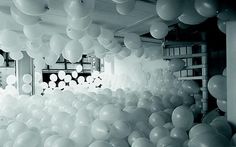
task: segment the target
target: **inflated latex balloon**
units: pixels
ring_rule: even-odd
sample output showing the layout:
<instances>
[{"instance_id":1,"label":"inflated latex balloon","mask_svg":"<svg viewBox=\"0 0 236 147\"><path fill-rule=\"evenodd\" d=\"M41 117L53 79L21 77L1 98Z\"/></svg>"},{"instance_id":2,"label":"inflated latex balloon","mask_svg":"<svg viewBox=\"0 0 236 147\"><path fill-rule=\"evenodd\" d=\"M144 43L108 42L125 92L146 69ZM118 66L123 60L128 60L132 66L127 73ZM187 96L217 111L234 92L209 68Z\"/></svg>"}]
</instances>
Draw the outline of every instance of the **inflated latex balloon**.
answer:
<instances>
[{"instance_id":1,"label":"inflated latex balloon","mask_svg":"<svg viewBox=\"0 0 236 147\"><path fill-rule=\"evenodd\" d=\"M117 3L116 5L116 9L119 14L123 15L127 15L131 12L132 12L135 7L136 1L134 0L128 0L127 2L121 3Z\"/></svg>"},{"instance_id":2,"label":"inflated latex balloon","mask_svg":"<svg viewBox=\"0 0 236 147\"><path fill-rule=\"evenodd\" d=\"M81 39L84 35L84 31L80 30L73 29L72 27L68 25L66 29L66 33L69 38L77 40L75 39Z\"/></svg>"},{"instance_id":3,"label":"inflated latex balloon","mask_svg":"<svg viewBox=\"0 0 236 147\"><path fill-rule=\"evenodd\" d=\"M216 75L212 77L211 77L209 81L208 82L208 89L211 95L217 99L220 100L226 100L227 98L227 93L226 95L227 90L226 83L226 77L222 75Z\"/></svg>"},{"instance_id":4,"label":"inflated latex balloon","mask_svg":"<svg viewBox=\"0 0 236 147\"><path fill-rule=\"evenodd\" d=\"M86 1L80 0L69 0L64 3L64 8L68 15L73 16L71 17L81 18L87 16L92 12L95 7L95 0Z\"/></svg>"},{"instance_id":5,"label":"inflated latex balloon","mask_svg":"<svg viewBox=\"0 0 236 147\"><path fill-rule=\"evenodd\" d=\"M34 61L35 69L39 70L43 69L46 65L44 60L41 58L35 58Z\"/></svg>"},{"instance_id":6,"label":"inflated latex balloon","mask_svg":"<svg viewBox=\"0 0 236 147\"><path fill-rule=\"evenodd\" d=\"M10 11L11 9L11 15L16 22L22 25L33 25L39 23L41 20L39 16L34 16L28 15L23 13L19 10L13 5L12 4Z\"/></svg>"},{"instance_id":7,"label":"inflated latex balloon","mask_svg":"<svg viewBox=\"0 0 236 147\"><path fill-rule=\"evenodd\" d=\"M131 147L154 147L154 143L153 145L148 139L144 138L139 138L137 139L133 142L133 143Z\"/></svg>"},{"instance_id":8,"label":"inflated latex balloon","mask_svg":"<svg viewBox=\"0 0 236 147\"><path fill-rule=\"evenodd\" d=\"M139 35L134 33L126 33L124 37L124 42L125 46L129 49L137 49L141 47L141 40Z\"/></svg>"},{"instance_id":9,"label":"inflated latex balloon","mask_svg":"<svg viewBox=\"0 0 236 147\"><path fill-rule=\"evenodd\" d=\"M208 124L204 123L200 123L202 124L198 124L192 127L189 132L189 138L191 139L203 134L211 132L214 133L216 132L214 128Z\"/></svg>"},{"instance_id":10,"label":"inflated latex balloon","mask_svg":"<svg viewBox=\"0 0 236 147\"><path fill-rule=\"evenodd\" d=\"M194 7L194 0L187 0L189 1L185 1L184 7L184 11L183 12L178 18L180 21L186 24L193 25L199 24L207 19L207 18L202 16L198 13Z\"/></svg>"},{"instance_id":11,"label":"inflated latex balloon","mask_svg":"<svg viewBox=\"0 0 236 147\"><path fill-rule=\"evenodd\" d=\"M36 40L42 37L43 34L41 28L40 30L40 26L36 24L37 25L25 26L24 25L23 31L26 37L30 40Z\"/></svg>"},{"instance_id":12,"label":"inflated latex balloon","mask_svg":"<svg viewBox=\"0 0 236 147\"><path fill-rule=\"evenodd\" d=\"M29 0L13 0L14 3L16 7L24 13L30 15L39 15L46 12L48 10L47 5L47 4L46 0L33 0L35 1Z\"/></svg>"},{"instance_id":13,"label":"inflated latex balloon","mask_svg":"<svg viewBox=\"0 0 236 147\"><path fill-rule=\"evenodd\" d=\"M116 138L122 139L128 136L131 132L131 128L130 128L129 124L124 121L121 121L117 120L119 121L114 122L111 129L111 135Z\"/></svg>"},{"instance_id":14,"label":"inflated latex balloon","mask_svg":"<svg viewBox=\"0 0 236 147\"><path fill-rule=\"evenodd\" d=\"M170 133L170 136L174 138L176 138L182 141L183 142L187 140L188 139L188 135L186 131L180 128L173 128Z\"/></svg>"},{"instance_id":15,"label":"inflated latex balloon","mask_svg":"<svg viewBox=\"0 0 236 147\"><path fill-rule=\"evenodd\" d=\"M123 57L127 57L131 55L131 50L129 50L129 49L125 47L123 48L122 49L119 53L119 55Z\"/></svg>"},{"instance_id":16,"label":"inflated latex balloon","mask_svg":"<svg viewBox=\"0 0 236 147\"><path fill-rule=\"evenodd\" d=\"M219 0L195 0L195 8L197 12L201 15L205 17L211 17L215 16L217 12L219 9Z\"/></svg>"},{"instance_id":17,"label":"inflated latex balloon","mask_svg":"<svg viewBox=\"0 0 236 147\"><path fill-rule=\"evenodd\" d=\"M23 57L23 53L20 51L16 52L10 52L9 56L11 56L9 57L16 61L21 60Z\"/></svg>"},{"instance_id":18,"label":"inflated latex balloon","mask_svg":"<svg viewBox=\"0 0 236 147\"><path fill-rule=\"evenodd\" d=\"M55 82L55 80L56 82L58 78L56 74L51 74L49 78L50 78L50 80Z\"/></svg>"},{"instance_id":19,"label":"inflated latex balloon","mask_svg":"<svg viewBox=\"0 0 236 147\"><path fill-rule=\"evenodd\" d=\"M68 83L69 83L72 79L71 75L66 75L64 79L65 82Z\"/></svg>"},{"instance_id":20,"label":"inflated latex balloon","mask_svg":"<svg viewBox=\"0 0 236 147\"><path fill-rule=\"evenodd\" d=\"M235 20L236 16L236 12L234 6L235 5L230 6L226 4L225 6L224 3L220 11L220 12L217 16L217 18L225 21L234 20Z\"/></svg>"},{"instance_id":21,"label":"inflated latex balloon","mask_svg":"<svg viewBox=\"0 0 236 147\"><path fill-rule=\"evenodd\" d=\"M17 139L15 138L23 132L27 130L27 126L23 123L19 122L14 122L10 124L9 124L7 128L8 133L10 138L13 139Z\"/></svg>"},{"instance_id":22,"label":"inflated latex balloon","mask_svg":"<svg viewBox=\"0 0 236 147\"><path fill-rule=\"evenodd\" d=\"M32 75L30 74L24 74L23 77L23 82L27 84L31 83L32 81Z\"/></svg>"},{"instance_id":23,"label":"inflated latex balloon","mask_svg":"<svg viewBox=\"0 0 236 147\"><path fill-rule=\"evenodd\" d=\"M54 34L50 39L50 45L49 43L51 51L55 53L56 55L60 55L62 52L62 51L64 48L67 42L65 38L59 34Z\"/></svg>"},{"instance_id":24,"label":"inflated latex balloon","mask_svg":"<svg viewBox=\"0 0 236 147\"><path fill-rule=\"evenodd\" d=\"M60 56L60 54L57 54L51 51L50 51L48 55L45 56L45 63L48 65L52 65L56 64L57 61Z\"/></svg>"},{"instance_id":25,"label":"inflated latex balloon","mask_svg":"<svg viewBox=\"0 0 236 147\"><path fill-rule=\"evenodd\" d=\"M83 68L81 64L79 64L76 66L76 70L79 74L83 69Z\"/></svg>"},{"instance_id":26,"label":"inflated latex balloon","mask_svg":"<svg viewBox=\"0 0 236 147\"><path fill-rule=\"evenodd\" d=\"M222 73L223 76L227 76L227 68L225 68Z\"/></svg>"},{"instance_id":27,"label":"inflated latex balloon","mask_svg":"<svg viewBox=\"0 0 236 147\"><path fill-rule=\"evenodd\" d=\"M78 72L77 71L73 71L72 74L72 75L73 78L77 78L78 76Z\"/></svg>"},{"instance_id":28,"label":"inflated latex balloon","mask_svg":"<svg viewBox=\"0 0 236 147\"><path fill-rule=\"evenodd\" d=\"M161 18L165 20L170 20L168 21L175 20L183 11L183 2L184 4L185 0L158 0L156 4L156 9L157 13L160 17Z\"/></svg>"},{"instance_id":29,"label":"inflated latex balloon","mask_svg":"<svg viewBox=\"0 0 236 147\"><path fill-rule=\"evenodd\" d=\"M93 23L91 24L90 24L87 30L86 30L88 35L94 38L96 38L100 35L101 31L101 29L100 25Z\"/></svg>"},{"instance_id":30,"label":"inflated latex balloon","mask_svg":"<svg viewBox=\"0 0 236 147\"><path fill-rule=\"evenodd\" d=\"M181 59L171 59L168 64L170 70L174 72L182 70L185 66L185 62Z\"/></svg>"},{"instance_id":31,"label":"inflated latex balloon","mask_svg":"<svg viewBox=\"0 0 236 147\"><path fill-rule=\"evenodd\" d=\"M88 50L89 49L93 46L93 40L89 35L85 35L79 40L84 49Z\"/></svg>"},{"instance_id":32,"label":"inflated latex balloon","mask_svg":"<svg viewBox=\"0 0 236 147\"><path fill-rule=\"evenodd\" d=\"M110 135L110 129L108 125L108 123L107 125L104 121L98 120L94 120L91 126L91 131L92 135L95 139L104 140L108 139L108 138Z\"/></svg>"},{"instance_id":33,"label":"inflated latex balloon","mask_svg":"<svg viewBox=\"0 0 236 147\"><path fill-rule=\"evenodd\" d=\"M129 146L128 142L124 139L112 139L108 142L114 147L129 147Z\"/></svg>"},{"instance_id":34,"label":"inflated latex balloon","mask_svg":"<svg viewBox=\"0 0 236 147\"><path fill-rule=\"evenodd\" d=\"M112 0L113 2L118 3L123 3L129 1L127 0Z\"/></svg>"},{"instance_id":35,"label":"inflated latex balloon","mask_svg":"<svg viewBox=\"0 0 236 147\"><path fill-rule=\"evenodd\" d=\"M220 110L224 112L227 112L227 101L221 100L217 100L217 105Z\"/></svg>"},{"instance_id":36,"label":"inflated latex balloon","mask_svg":"<svg viewBox=\"0 0 236 147\"><path fill-rule=\"evenodd\" d=\"M158 21L154 21L151 25L150 29L150 33L153 37L157 39L161 39L165 37L168 33L168 28L167 24L163 23L165 22Z\"/></svg>"},{"instance_id":37,"label":"inflated latex balloon","mask_svg":"<svg viewBox=\"0 0 236 147\"><path fill-rule=\"evenodd\" d=\"M226 21L224 21L220 19L217 20L217 25L219 29L222 33L226 33Z\"/></svg>"},{"instance_id":38,"label":"inflated latex balloon","mask_svg":"<svg viewBox=\"0 0 236 147\"><path fill-rule=\"evenodd\" d=\"M157 144L157 147L182 147L182 142L179 140L175 138L168 136L161 138Z\"/></svg>"},{"instance_id":39,"label":"inflated latex balloon","mask_svg":"<svg viewBox=\"0 0 236 147\"><path fill-rule=\"evenodd\" d=\"M2 66L3 65L5 61L4 57L0 54L0 66Z\"/></svg>"},{"instance_id":40,"label":"inflated latex balloon","mask_svg":"<svg viewBox=\"0 0 236 147\"><path fill-rule=\"evenodd\" d=\"M189 141L188 146L191 147L229 147L230 145L229 140L225 137L219 134L210 132L205 132L207 133L204 133L195 137Z\"/></svg>"},{"instance_id":41,"label":"inflated latex balloon","mask_svg":"<svg viewBox=\"0 0 236 147\"><path fill-rule=\"evenodd\" d=\"M163 126L166 122L166 121L162 114L158 112L154 112L156 113L152 113L149 118L149 123L154 127L159 126Z\"/></svg>"},{"instance_id":42,"label":"inflated latex balloon","mask_svg":"<svg viewBox=\"0 0 236 147\"><path fill-rule=\"evenodd\" d=\"M150 133L149 136L150 140L153 144L157 144L160 139L162 138L170 135L170 133L168 129L161 126L159 126L154 128L153 128Z\"/></svg>"},{"instance_id":43,"label":"inflated latex balloon","mask_svg":"<svg viewBox=\"0 0 236 147\"><path fill-rule=\"evenodd\" d=\"M58 135L52 135L46 138L44 143L44 147L52 147L52 144L59 138L61 137Z\"/></svg>"},{"instance_id":44,"label":"inflated latex balloon","mask_svg":"<svg viewBox=\"0 0 236 147\"><path fill-rule=\"evenodd\" d=\"M172 121L175 127L180 128L185 130L189 130L192 127L194 118L192 111L187 107L185 106L180 106L175 109L174 110L172 114Z\"/></svg>"},{"instance_id":45,"label":"inflated latex balloon","mask_svg":"<svg viewBox=\"0 0 236 147\"><path fill-rule=\"evenodd\" d=\"M90 16L85 16L87 17L80 18L72 17L68 17L68 25L70 25L73 29L80 30L84 30L88 28L88 27L92 22L92 20Z\"/></svg>"},{"instance_id":46,"label":"inflated latex balloon","mask_svg":"<svg viewBox=\"0 0 236 147\"><path fill-rule=\"evenodd\" d=\"M58 76L60 80L64 80L64 79L66 75L65 71L61 70L58 72Z\"/></svg>"},{"instance_id":47,"label":"inflated latex balloon","mask_svg":"<svg viewBox=\"0 0 236 147\"><path fill-rule=\"evenodd\" d=\"M4 144L8 143L9 137L8 133L6 129L0 129L0 138L1 136L0 141L0 145L5 147L6 145Z\"/></svg>"},{"instance_id":48,"label":"inflated latex balloon","mask_svg":"<svg viewBox=\"0 0 236 147\"><path fill-rule=\"evenodd\" d=\"M7 84L10 85L15 84L17 80L16 76L14 75L9 75L6 80Z\"/></svg>"},{"instance_id":49,"label":"inflated latex balloon","mask_svg":"<svg viewBox=\"0 0 236 147\"><path fill-rule=\"evenodd\" d=\"M16 32L9 30L8 30L4 29L6 30L1 31L0 38L0 43L5 47L9 47L9 50L11 47L15 47L15 46L18 42L18 37L16 33Z\"/></svg>"},{"instance_id":50,"label":"inflated latex balloon","mask_svg":"<svg viewBox=\"0 0 236 147\"><path fill-rule=\"evenodd\" d=\"M15 139L13 147L22 147L27 146L32 147L36 147L40 145L41 139L40 135L38 133L31 131L26 131L22 133Z\"/></svg>"},{"instance_id":51,"label":"inflated latex balloon","mask_svg":"<svg viewBox=\"0 0 236 147\"><path fill-rule=\"evenodd\" d=\"M99 118L102 120L107 122L108 123L114 123L117 119L118 121L121 115L121 109L118 107L114 105L104 105L101 109L99 113Z\"/></svg>"},{"instance_id":52,"label":"inflated latex balloon","mask_svg":"<svg viewBox=\"0 0 236 147\"><path fill-rule=\"evenodd\" d=\"M128 137L128 141L131 146L135 140L139 138L145 137L144 133L140 131L136 130L132 132Z\"/></svg>"},{"instance_id":53,"label":"inflated latex balloon","mask_svg":"<svg viewBox=\"0 0 236 147\"><path fill-rule=\"evenodd\" d=\"M104 47L108 46L111 42L112 44L112 41L114 37L114 32L111 30L104 27L101 27L101 32L97 39L100 44Z\"/></svg>"},{"instance_id":54,"label":"inflated latex balloon","mask_svg":"<svg viewBox=\"0 0 236 147\"><path fill-rule=\"evenodd\" d=\"M61 138L56 139L54 143L53 142L52 147L76 147L76 145L74 141L68 138L61 137Z\"/></svg>"},{"instance_id":55,"label":"inflated latex balloon","mask_svg":"<svg viewBox=\"0 0 236 147\"><path fill-rule=\"evenodd\" d=\"M22 91L25 93L31 93L32 91L32 86L28 84L23 84L22 87Z\"/></svg>"},{"instance_id":56,"label":"inflated latex balloon","mask_svg":"<svg viewBox=\"0 0 236 147\"><path fill-rule=\"evenodd\" d=\"M182 85L183 88L185 92L192 94L190 93L198 93L200 91L200 87L199 86L196 82L192 80L187 80L189 81L184 81Z\"/></svg>"},{"instance_id":57,"label":"inflated latex balloon","mask_svg":"<svg viewBox=\"0 0 236 147\"><path fill-rule=\"evenodd\" d=\"M66 59L67 59L72 63L78 62L80 59L81 61L83 50L82 46L79 41L75 40L70 40L72 41L69 41L66 45L64 50Z\"/></svg>"},{"instance_id":58,"label":"inflated latex balloon","mask_svg":"<svg viewBox=\"0 0 236 147\"><path fill-rule=\"evenodd\" d=\"M227 121L225 117L221 116L222 117L218 117L213 120L210 124L212 127L216 129L217 133L221 134L229 139L231 138L232 134L232 129L228 122Z\"/></svg>"},{"instance_id":59,"label":"inflated latex balloon","mask_svg":"<svg viewBox=\"0 0 236 147\"><path fill-rule=\"evenodd\" d=\"M95 141L88 146L89 147L114 147L112 145L105 141L101 141L97 140L99 141Z\"/></svg>"}]
</instances>

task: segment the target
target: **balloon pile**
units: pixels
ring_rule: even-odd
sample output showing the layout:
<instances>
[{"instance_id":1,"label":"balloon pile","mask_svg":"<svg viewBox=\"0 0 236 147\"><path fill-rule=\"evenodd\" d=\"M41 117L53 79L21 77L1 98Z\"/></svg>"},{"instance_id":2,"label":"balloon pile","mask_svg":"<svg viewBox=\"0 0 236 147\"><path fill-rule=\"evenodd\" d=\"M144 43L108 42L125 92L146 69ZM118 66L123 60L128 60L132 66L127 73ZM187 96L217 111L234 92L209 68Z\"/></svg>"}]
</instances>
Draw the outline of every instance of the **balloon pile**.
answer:
<instances>
[{"instance_id":1,"label":"balloon pile","mask_svg":"<svg viewBox=\"0 0 236 147\"><path fill-rule=\"evenodd\" d=\"M79 146L98 147L154 147L154 146L161 147L172 146L183 147L194 147L198 146L211 147L229 147L235 143L235 137L232 137L233 134L230 126L224 116L216 117L210 124L202 123L195 123L196 108L192 107L197 100L190 96L190 92L183 89L181 94L167 92L160 94L147 91L140 92L131 90L117 89L113 91L107 88L97 90L92 92L87 90L79 92L71 89L62 90L54 88L54 90L45 90L43 95L37 94L32 96L24 95L13 96L8 94L1 95L0 105L4 107L0 108L1 125L0 134L1 138L0 143L4 147L8 146L19 147L23 146L38 147L75 147ZM56 81L56 76L52 74L49 79ZM60 76L65 78L68 76L60 71ZM31 79L27 78L24 81L28 83Z\"/></svg>"},{"instance_id":2,"label":"balloon pile","mask_svg":"<svg viewBox=\"0 0 236 147\"><path fill-rule=\"evenodd\" d=\"M208 84L208 90L213 97L216 98L217 102L217 105L218 107L221 111L226 112L227 110L227 93L226 76L226 68L225 68L222 74L223 75L215 75L209 79Z\"/></svg>"}]
</instances>

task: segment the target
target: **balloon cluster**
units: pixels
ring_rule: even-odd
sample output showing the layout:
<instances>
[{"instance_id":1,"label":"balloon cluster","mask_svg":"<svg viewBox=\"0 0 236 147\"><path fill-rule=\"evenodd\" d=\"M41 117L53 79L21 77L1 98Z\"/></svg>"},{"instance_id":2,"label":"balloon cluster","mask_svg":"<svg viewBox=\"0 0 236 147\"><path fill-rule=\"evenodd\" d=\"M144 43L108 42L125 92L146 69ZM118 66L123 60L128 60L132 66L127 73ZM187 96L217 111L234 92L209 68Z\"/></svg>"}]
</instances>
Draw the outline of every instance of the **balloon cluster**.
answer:
<instances>
[{"instance_id":1,"label":"balloon cluster","mask_svg":"<svg viewBox=\"0 0 236 147\"><path fill-rule=\"evenodd\" d=\"M227 110L227 93L226 76L226 68L225 68L222 74L223 75L215 75L209 79L208 84L208 90L213 97L216 98L217 102L217 104L218 108L224 112L228 111Z\"/></svg>"},{"instance_id":2,"label":"balloon cluster","mask_svg":"<svg viewBox=\"0 0 236 147\"><path fill-rule=\"evenodd\" d=\"M135 7L136 1L137 0L113 0L111 1L115 2L116 6L116 9L119 14L123 15L127 15L132 12Z\"/></svg>"},{"instance_id":3,"label":"balloon cluster","mask_svg":"<svg viewBox=\"0 0 236 147\"><path fill-rule=\"evenodd\" d=\"M1 138L0 143L3 147L8 146L19 147L23 146L38 147L74 147L78 146L101 147L144 147L156 147L175 146L180 147L184 146L193 147L197 146L212 147L230 147L230 138L233 146L235 143L235 137L232 137L232 131L225 117L217 117L209 124L202 123L194 124L195 112L191 105L194 104L194 99L189 96L185 97L173 93L172 95L166 93L158 94L154 94L149 91L137 91L118 89L114 91L107 88L91 92L89 91L77 92L71 89L63 90L57 89L45 92L43 96L39 94L31 96L24 95L12 96L7 94L3 94L0 101L1 107L0 115L1 119L0 124L1 128L0 133ZM50 78L52 80L57 80L53 74ZM61 71L60 75L63 75Z\"/></svg>"}]
</instances>

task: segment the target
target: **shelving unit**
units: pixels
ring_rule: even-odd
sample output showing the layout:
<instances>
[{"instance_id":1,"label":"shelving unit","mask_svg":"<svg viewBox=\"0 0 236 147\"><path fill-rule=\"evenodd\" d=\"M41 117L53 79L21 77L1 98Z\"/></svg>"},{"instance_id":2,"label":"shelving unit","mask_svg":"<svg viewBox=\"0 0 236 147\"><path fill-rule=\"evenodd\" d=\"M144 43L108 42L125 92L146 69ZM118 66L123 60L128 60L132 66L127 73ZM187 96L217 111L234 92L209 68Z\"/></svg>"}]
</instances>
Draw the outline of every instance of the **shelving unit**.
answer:
<instances>
[{"instance_id":1,"label":"shelving unit","mask_svg":"<svg viewBox=\"0 0 236 147\"><path fill-rule=\"evenodd\" d=\"M178 78L180 80L195 80L199 83L201 87L202 103L202 110L203 116L208 110L208 93L207 88L208 76L207 55L207 46L205 42L167 42L163 43L163 58L166 60L174 59L179 58L184 60L186 64L186 66L183 70L174 73Z\"/></svg>"}]
</instances>

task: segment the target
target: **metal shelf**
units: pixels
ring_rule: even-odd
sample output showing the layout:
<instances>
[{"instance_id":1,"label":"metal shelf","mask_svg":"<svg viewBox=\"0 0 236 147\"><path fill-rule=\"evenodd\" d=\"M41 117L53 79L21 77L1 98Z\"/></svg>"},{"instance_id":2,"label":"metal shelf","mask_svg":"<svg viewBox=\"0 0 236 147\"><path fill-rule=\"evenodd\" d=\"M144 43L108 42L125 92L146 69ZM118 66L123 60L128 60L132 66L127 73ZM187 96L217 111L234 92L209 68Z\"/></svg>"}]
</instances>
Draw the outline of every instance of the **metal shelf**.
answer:
<instances>
[{"instance_id":1,"label":"metal shelf","mask_svg":"<svg viewBox=\"0 0 236 147\"><path fill-rule=\"evenodd\" d=\"M180 58L178 59L191 58L200 57L207 56L207 53L194 53L196 54L192 54L180 55L169 56L165 56L162 58L167 60L169 59L173 59Z\"/></svg>"}]
</instances>

